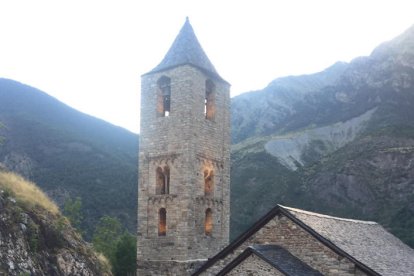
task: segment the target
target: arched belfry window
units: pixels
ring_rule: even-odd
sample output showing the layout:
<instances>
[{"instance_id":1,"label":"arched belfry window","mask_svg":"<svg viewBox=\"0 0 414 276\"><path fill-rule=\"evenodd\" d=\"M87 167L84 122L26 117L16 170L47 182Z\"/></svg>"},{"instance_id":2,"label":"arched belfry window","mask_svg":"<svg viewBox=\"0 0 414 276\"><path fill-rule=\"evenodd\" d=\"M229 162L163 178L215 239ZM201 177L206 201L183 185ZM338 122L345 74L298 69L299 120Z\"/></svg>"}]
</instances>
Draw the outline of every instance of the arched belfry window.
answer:
<instances>
[{"instance_id":1,"label":"arched belfry window","mask_svg":"<svg viewBox=\"0 0 414 276\"><path fill-rule=\"evenodd\" d=\"M205 118L211 120L213 120L215 115L215 86L213 82L209 79L207 79L205 85L205 93L204 110Z\"/></svg>"},{"instance_id":2,"label":"arched belfry window","mask_svg":"<svg viewBox=\"0 0 414 276\"><path fill-rule=\"evenodd\" d=\"M167 227L166 224L167 219L166 214L166 210L165 208L161 208L159 211L159 217L158 232L158 236L166 236Z\"/></svg>"},{"instance_id":3,"label":"arched belfry window","mask_svg":"<svg viewBox=\"0 0 414 276\"><path fill-rule=\"evenodd\" d=\"M169 194L170 174L170 170L168 166L163 167L165 168L157 167L156 172L156 194L160 195L163 194Z\"/></svg>"},{"instance_id":4,"label":"arched belfry window","mask_svg":"<svg viewBox=\"0 0 414 276\"><path fill-rule=\"evenodd\" d=\"M213 195L214 187L214 174L213 170L205 170L204 173L204 186L205 196L211 196Z\"/></svg>"},{"instance_id":5,"label":"arched belfry window","mask_svg":"<svg viewBox=\"0 0 414 276\"><path fill-rule=\"evenodd\" d=\"M205 212L205 221L204 225L205 235L210 236L212 235L213 227L213 220L212 211L209 207Z\"/></svg>"},{"instance_id":6,"label":"arched belfry window","mask_svg":"<svg viewBox=\"0 0 414 276\"><path fill-rule=\"evenodd\" d=\"M157 83L158 87L157 104L157 113L162 117L166 117L170 115L171 107L171 81L169 77L164 76L159 79Z\"/></svg>"}]
</instances>

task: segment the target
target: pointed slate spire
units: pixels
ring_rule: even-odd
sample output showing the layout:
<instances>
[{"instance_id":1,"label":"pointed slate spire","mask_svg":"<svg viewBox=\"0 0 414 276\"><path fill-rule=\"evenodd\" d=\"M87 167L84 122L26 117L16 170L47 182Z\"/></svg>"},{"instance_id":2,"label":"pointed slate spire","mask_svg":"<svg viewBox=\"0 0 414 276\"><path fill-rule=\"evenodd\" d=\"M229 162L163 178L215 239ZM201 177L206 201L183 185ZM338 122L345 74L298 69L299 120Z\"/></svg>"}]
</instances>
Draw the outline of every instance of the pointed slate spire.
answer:
<instances>
[{"instance_id":1,"label":"pointed slate spire","mask_svg":"<svg viewBox=\"0 0 414 276\"><path fill-rule=\"evenodd\" d=\"M202 48L187 17L185 22L178 35L174 41L164 58L159 65L146 74L153 73L163 71L175 67L183 65L191 65L198 68L206 73L215 77L221 80L223 80L219 75L213 65L210 61L205 53Z\"/></svg>"}]
</instances>

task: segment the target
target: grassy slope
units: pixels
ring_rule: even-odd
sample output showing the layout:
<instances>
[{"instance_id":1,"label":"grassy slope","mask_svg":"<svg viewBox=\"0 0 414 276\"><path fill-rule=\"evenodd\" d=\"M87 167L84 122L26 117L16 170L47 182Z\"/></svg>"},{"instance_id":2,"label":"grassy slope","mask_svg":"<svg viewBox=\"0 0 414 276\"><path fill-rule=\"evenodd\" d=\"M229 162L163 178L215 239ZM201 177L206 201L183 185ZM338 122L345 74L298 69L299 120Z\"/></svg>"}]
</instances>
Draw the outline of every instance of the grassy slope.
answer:
<instances>
[{"instance_id":1,"label":"grassy slope","mask_svg":"<svg viewBox=\"0 0 414 276\"><path fill-rule=\"evenodd\" d=\"M21 204L28 206L28 208L32 208L36 206L40 206L42 208L55 215L60 213L58 208L56 204L52 201L33 183L25 180L20 176L16 174L9 172L2 172L0 169L0 189L16 198Z\"/></svg>"}]
</instances>

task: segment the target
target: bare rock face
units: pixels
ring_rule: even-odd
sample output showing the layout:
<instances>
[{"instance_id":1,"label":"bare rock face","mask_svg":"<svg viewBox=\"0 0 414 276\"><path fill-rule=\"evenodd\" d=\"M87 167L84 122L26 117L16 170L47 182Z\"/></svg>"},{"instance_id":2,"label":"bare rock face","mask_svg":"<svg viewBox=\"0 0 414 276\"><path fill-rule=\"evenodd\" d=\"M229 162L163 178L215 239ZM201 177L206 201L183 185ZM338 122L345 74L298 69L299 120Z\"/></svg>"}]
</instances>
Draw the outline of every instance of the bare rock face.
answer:
<instances>
[{"instance_id":1,"label":"bare rock face","mask_svg":"<svg viewBox=\"0 0 414 276\"><path fill-rule=\"evenodd\" d=\"M314 160L337 150L356 139L356 138L364 129L367 123L375 111L375 109L371 109L363 114L344 122L340 122L331 125L318 128L308 129L301 132L290 134L292 135L276 136L269 140L265 145L265 150L272 155L278 158L283 165L292 170L298 169L298 166L302 166L306 165L307 161L315 161ZM310 151L313 156L307 157L305 153Z\"/></svg>"},{"instance_id":2,"label":"bare rock face","mask_svg":"<svg viewBox=\"0 0 414 276\"><path fill-rule=\"evenodd\" d=\"M33 160L31 160L31 158L26 155L15 152L11 152L5 156L1 162L4 167L11 171L13 171L23 176L28 179L32 179Z\"/></svg>"},{"instance_id":3,"label":"bare rock face","mask_svg":"<svg viewBox=\"0 0 414 276\"><path fill-rule=\"evenodd\" d=\"M1 190L0 193L0 275L111 275L108 269L104 265L89 245L83 241L79 234L75 232L71 226L67 223L66 219L59 214L55 215L39 207L33 208L27 208L15 200L8 192Z\"/></svg>"}]
</instances>

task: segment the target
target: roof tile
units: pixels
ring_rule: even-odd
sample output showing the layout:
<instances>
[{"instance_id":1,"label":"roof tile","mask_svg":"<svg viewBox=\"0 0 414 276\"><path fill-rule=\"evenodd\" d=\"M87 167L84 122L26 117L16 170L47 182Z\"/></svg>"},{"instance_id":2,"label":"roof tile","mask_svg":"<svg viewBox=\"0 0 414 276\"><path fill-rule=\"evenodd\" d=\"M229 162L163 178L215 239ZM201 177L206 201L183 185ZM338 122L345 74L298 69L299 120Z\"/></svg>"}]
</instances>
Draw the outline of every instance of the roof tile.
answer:
<instances>
[{"instance_id":1,"label":"roof tile","mask_svg":"<svg viewBox=\"0 0 414 276\"><path fill-rule=\"evenodd\" d=\"M287 275L292 275L299 276L297 275L316 276L321 276L322 274L318 271L314 269L293 255L287 250L280 246L276 245L254 245L250 247L256 255L264 259L278 269L283 272Z\"/></svg>"},{"instance_id":2,"label":"roof tile","mask_svg":"<svg viewBox=\"0 0 414 276\"><path fill-rule=\"evenodd\" d=\"M324 238L360 262L382 275L414 275L414 250L387 231L380 225L374 222L356 220L339 218L287 207L281 206L303 223L311 228Z\"/></svg>"}]
</instances>

